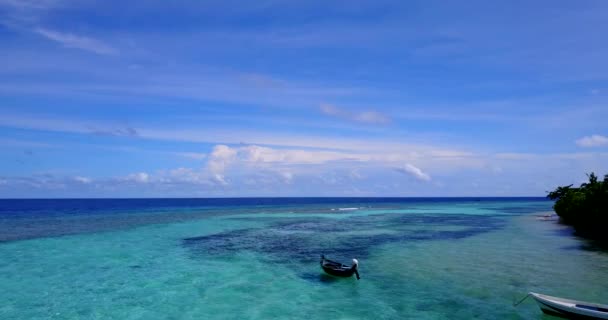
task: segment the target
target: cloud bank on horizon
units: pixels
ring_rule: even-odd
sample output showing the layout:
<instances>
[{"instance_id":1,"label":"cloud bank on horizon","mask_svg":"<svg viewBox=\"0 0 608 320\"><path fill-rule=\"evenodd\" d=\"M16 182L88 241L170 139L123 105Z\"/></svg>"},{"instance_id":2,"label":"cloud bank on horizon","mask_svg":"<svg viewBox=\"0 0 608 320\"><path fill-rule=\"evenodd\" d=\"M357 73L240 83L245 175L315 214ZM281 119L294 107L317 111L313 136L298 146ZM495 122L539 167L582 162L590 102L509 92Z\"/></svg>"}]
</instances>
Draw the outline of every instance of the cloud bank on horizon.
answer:
<instances>
[{"instance_id":1,"label":"cloud bank on horizon","mask_svg":"<svg viewBox=\"0 0 608 320\"><path fill-rule=\"evenodd\" d=\"M581 183L587 173L608 174L608 45L603 36L608 27L607 1L510 3L421 1L273 1L253 2L219 1L143 2L44 0L0 0L0 169L0 197L172 197L273 196L542 196L559 184Z\"/></svg>"}]
</instances>

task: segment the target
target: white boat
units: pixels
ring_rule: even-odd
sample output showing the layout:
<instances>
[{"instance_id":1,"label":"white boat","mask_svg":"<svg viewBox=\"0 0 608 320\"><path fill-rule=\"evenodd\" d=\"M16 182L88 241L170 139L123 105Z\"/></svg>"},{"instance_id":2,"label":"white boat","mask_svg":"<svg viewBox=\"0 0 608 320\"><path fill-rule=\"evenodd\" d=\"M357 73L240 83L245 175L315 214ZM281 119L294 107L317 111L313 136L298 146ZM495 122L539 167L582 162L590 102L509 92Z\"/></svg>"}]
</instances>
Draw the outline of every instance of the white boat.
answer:
<instances>
[{"instance_id":1,"label":"white boat","mask_svg":"<svg viewBox=\"0 0 608 320\"><path fill-rule=\"evenodd\" d=\"M530 292L529 294L534 298L544 313L570 319L608 319L608 305L597 304L556 297Z\"/></svg>"}]
</instances>

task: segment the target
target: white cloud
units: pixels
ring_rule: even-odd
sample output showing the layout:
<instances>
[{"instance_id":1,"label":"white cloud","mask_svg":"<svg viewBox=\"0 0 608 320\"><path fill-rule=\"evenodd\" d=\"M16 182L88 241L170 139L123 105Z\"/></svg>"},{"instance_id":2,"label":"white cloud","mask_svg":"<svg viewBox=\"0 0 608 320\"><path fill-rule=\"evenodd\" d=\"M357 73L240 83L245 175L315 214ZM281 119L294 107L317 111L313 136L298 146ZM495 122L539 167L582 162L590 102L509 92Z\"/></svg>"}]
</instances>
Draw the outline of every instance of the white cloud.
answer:
<instances>
[{"instance_id":1,"label":"white cloud","mask_svg":"<svg viewBox=\"0 0 608 320\"><path fill-rule=\"evenodd\" d=\"M137 173L131 174L122 179L125 181L140 183L145 183L149 182L150 178L149 174L144 172L141 172Z\"/></svg>"},{"instance_id":2,"label":"white cloud","mask_svg":"<svg viewBox=\"0 0 608 320\"><path fill-rule=\"evenodd\" d=\"M83 36L78 36L73 34L60 32L41 28L37 28L35 32L49 39L59 43L68 48L75 48L103 55L111 55L119 53L117 49L99 40Z\"/></svg>"},{"instance_id":3,"label":"white cloud","mask_svg":"<svg viewBox=\"0 0 608 320\"><path fill-rule=\"evenodd\" d=\"M293 180L294 174L293 170L306 168L338 161L365 161L370 160L369 155L318 150L290 149L280 149L265 147L254 145L247 145L235 147L231 147L224 145L216 145L210 155L206 165L206 170L209 174L212 181L222 185L227 185L228 182L225 175L230 172L238 172L242 174L251 173L258 173L261 169L266 174L270 174L275 176L284 183L289 183Z\"/></svg>"},{"instance_id":4,"label":"white cloud","mask_svg":"<svg viewBox=\"0 0 608 320\"><path fill-rule=\"evenodd\" d=\"M226 185L227 182L224 176L224 173L228 165L230 165L235 159L238 151L225 145L216 145L210 155L209 159L207 163L207 169L211 175L213 181L221 185Z\"/></svg>"},{"instance_id":5,"label":"white cloud","mask_svg":"<svg viewBox=\"0 0 608 320\"><path fill-rule=\"evenodd\" d=\"M228 186L228 182L224 176L225 175L219 174L214 174L211 179L214 182L220 185L226 186L227 184Z\"/></svg>"},{"instance_id":6,"label":"white cloud","mask_svg":"<svg viewBox=\"0 0 608 320\"><path fill-rule=\"evenodd\" d=\"M608 137L600 135L594 134L596 135L586 136L577 140L576 139L576 144L581 147L590 147L607 146L608 144Z\"/></svg>"},{"instance_id":7,"label":"white cloud","mask_svg":"<svg viewBox=\"0 0 608 320\"><path fill-rule=\"evenodd\" d=\"M161 183L168 184L209 184L209 177L199 170L194 170L190 168L179 168L171 170L159 172L157 180Z\"/></svg>"},{"instance_id":8,"label":"white cloud","mask_svg":"<svg viewBox=\"0 0 608 320\"><path fill-rule=\"evenodd\" d=\"M391 119L387 116L381 113L373 111L353 112L339 108L333 105L329 104L321 104L320 109L323 114L347 120L361 123L372 124L386 124L391 122Z\"/></svg>"},{"instance_id":9,"label":"white cloud","mask_svg":"<svg viewBox=\"0 0 608 320\"><path fill-rule=\"evenodd\" d=\"M533 155L522 154L524 161L515 154L504 157L488 156L485 167L458 167L447 175L441 159L419 158L414 161L387 161L380 155L373 157L362 155L360 160L354 161L340 157L327 162L308 162L284 160L292 158L275 155L295 149L278 149L256 146L229 146L221 145L214 148L216 160L224 160L222 166L216 166L217 173L212 173L207 166L200 168L179 168L151 173L137 172L127 176L90 179L85 176L59 176L52 174L43 174L24 177L0 177L0 196L4 197L29 195L42 196L243 196L316 196L324 195L413 196L427 196L532 195L541 196L556 186L577 183L588 172L607 173L608 153L594 152L574 154L555 154ZM514 180L519 181L516 188L502 188ZM298 150L311 153L303 159L309 159L317 150ZM413 178L405 179L395 171ZM417 163L424 164L424 169L417 167ZM494 174L497 167L503 174ZM274 154L268 159L264 153ZM429 183L416 183L417 179ZM461 181L474 181L467 184ZM430 172L436 175L431 178Z\"/></svg>"},{"instance_id":10,"label":"white cloud","mask_svg":"<svg viewBox=\"0 0 608 320\"><path fill-rule=\"evenodd\" d=\"M365 155L343 152L316 150L292 149L280 149L265 147L254 145L249 145L236 149L240 160L252 163L271 163L294 164L322 164L330 161L347 160L360 160L368 157Z\"/></svg>"},{"instance_id":11,"label":"white cloud","mask_svg":"<svg viewBox=\"0 0 608 320\"><path fill-rule=\"evenodd\" d=\"M293 181L294 174L299 174L320 177L324 183L334 184L345 179L354 180L368 179L360 173L360 168L370 168L374 170L389 170L395 167L396 162L401 162L409 156L394 154L386 155L382 154L376 155L365 153L353 153L316 150L294 149L281 149L250 145L234 147L223 145L216 145L211 153L205 168L210 180L217 184L225 186L229 184L228 175L235 178L250 175L263 175L265 181L274 181L288 184ZM421 181L431 181L430 175L410 163L406 164L395 169ZM451 154L439 153L438 159L429 161L439 163L445 160L444 156L450 156ZM341 170L345 172L338 177L335 170ZM274 179L267 178L274 175ZM448 161L453 160L448 157ZM357 165L353 169L353 164Z\"/></svg>"},{"instance_id":12,"label":"white cloud","mask_svg":"<svg viewBox=\"0 0 608 320\"><path fill-rule=\"evenodd\" d=\"M249 165L263 164L270 165L308 165L321 164L332 161L353 161L370 160L369 156L364 154L350 153L334 151L295 149L282 149L266 147L255 145L248 145L236 147L231 147L224 145L216 145L211 154L208 164L208 168L214 173L223 172L226 167L232 163L237 162Z\"/></svg>"},{"instance_id":13,"label":"white cloud","mask_svg":"<svg viewBox=\"0 0 608 320\"><path fill-rule=\"evenodd\" d=\"M448 162L453 165L480 166L474 162L479 157L479 153L433 145L405 143L400 141L396 142L396 138L386 137L382 139L365 138L347 138L329 135L301 134L279 134L275 132L250 130L244 129L232 130L170 129L147 128L142 126L137 126L137 137L141 139L210 143L218 145L247 143L249 152L242 152L248 154L248 158L266 162L280 161L288 161L306 163L321 163L334 160L342 160L365 161L372 159L380 161L398 162L433 159L444 163ZM118 127L113 123L97 121L93 122L80 119L60 119L45 115L36 116L3 114L0 118L0 126L15 128L84 134L94 133L90 128L100 128L106 131L115 131ZM268 148L259 146L261 145L288 148ZM219 161L220 154L216 153L215 158ZM209 154L209 160L215 157ZM325 150L309 150L311 149L327 149Z\"/></svg>"},{"instance_id":14,"label":"white cloud","mask_svg":"<svg viewBox=\"0 0 608 320\"><path fill-rule=\"evenodd\" d=\"M424 172L419 168L413 165L408 163L409 164L406 164L402 167L396 168L397 171L404 173L422 181L430 181L431 179L430 175Z\"/></svg>"},{"instance_id":15,"label":"white cloud","mask_svg":"<svg viewBox=\"0 0 608 320\"><path fill-rule=\"evenodd\" d=\"M484 160L475 158L472 154L455 151L430 149L426 151L408 152L404 151L392 153L388 150L380 152L350 152L287 148L276 148L254 145L216 145L209 154L201 171L182 168L162 173L156 178L147 177L147 181L169 184L183 183L204 185L226 186L246 180L275 186L292 184L295 176L309 177L306 179L315 179L321 177L323 182L327 184L350 181L362 181L374 178L375 174L365 174L361 172L387 172L404 163L413 160L425 162L426 167L438 172L454 172L466 168L483 168ZM430 181L430 175L411 165L406 165L401 171L424 181ZM129 175L128 181L141 182L146 180L135 175Z\"/></svg>"},{"instance_id":16,"label":"white cloud","mask_svg":"<svg viewBox=\"0 0 608 320\"><path fill-rule=\"evenodd\" d=\"M93 180L87 177L75 176L74 179L75 181L84 184L90 184L92 181Z\"/></svg>"}]
</instances>

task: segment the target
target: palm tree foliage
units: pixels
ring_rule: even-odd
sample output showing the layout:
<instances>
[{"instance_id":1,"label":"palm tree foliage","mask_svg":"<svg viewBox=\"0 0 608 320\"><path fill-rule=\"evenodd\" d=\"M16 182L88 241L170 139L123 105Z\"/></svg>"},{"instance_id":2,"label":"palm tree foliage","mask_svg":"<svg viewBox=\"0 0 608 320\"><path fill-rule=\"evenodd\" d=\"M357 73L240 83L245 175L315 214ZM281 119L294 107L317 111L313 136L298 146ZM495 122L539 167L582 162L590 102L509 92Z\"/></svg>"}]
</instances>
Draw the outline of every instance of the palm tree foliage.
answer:
<instances>
[{"instance_id":1,"label":"palm tree foliage","mask_svg":"<svg viewBox=\"0 0 608 320\"><path fill-rule=\"evenodd\" d=\"M575 228L578 234L604 242L608 242L608 174L605 175L603 181L598 180L598 177L593 173L587 175L589 180L587 183L583 183L579 187L565 186L558 187L553 191L548 194L549 199L556 200L553 208L563 223L571 225Z\"/></svg>"}]
</instances>

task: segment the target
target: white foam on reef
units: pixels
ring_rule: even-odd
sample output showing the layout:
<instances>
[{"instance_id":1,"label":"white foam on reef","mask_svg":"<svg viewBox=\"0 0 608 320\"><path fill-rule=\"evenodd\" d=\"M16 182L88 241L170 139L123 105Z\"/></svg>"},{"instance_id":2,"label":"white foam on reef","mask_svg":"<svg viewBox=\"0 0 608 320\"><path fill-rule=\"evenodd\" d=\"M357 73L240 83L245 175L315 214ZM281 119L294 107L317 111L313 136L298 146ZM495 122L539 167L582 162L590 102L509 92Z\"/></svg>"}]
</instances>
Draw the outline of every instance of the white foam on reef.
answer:
<instances>
[{"instance_id":1,"label":"white foam on reef","mask_svg":"<svg viewBox=\"0 0 608 320\"><path fill-rule=\"evenodd\" d=\"M355 207L347 207L343 208L336 208L338 209L333 208L330 210L334 211L338 210L339 211L351 211L358 210L361 208Z\"/></svg>"}]
</instances>

